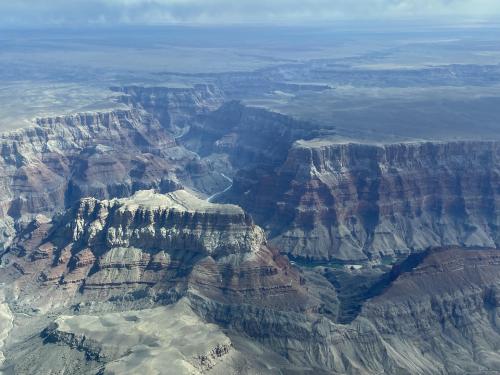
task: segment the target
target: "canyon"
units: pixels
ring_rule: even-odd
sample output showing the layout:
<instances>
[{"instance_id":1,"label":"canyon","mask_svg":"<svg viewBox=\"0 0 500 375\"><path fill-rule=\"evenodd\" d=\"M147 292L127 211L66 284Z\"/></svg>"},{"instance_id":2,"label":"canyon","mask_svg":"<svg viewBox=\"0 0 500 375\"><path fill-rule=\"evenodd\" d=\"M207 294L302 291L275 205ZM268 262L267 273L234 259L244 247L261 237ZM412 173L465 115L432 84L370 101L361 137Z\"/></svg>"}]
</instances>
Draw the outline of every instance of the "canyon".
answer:
<instances>
[{"instance_id":1,"label":"canyon","mask_svg":"<svg viewBox=\"0 0 500 375\"><path fill-rule=\"evenodd\" d=\"M4 374L57 373L90 374L176 373L197 374L374 374L448 374L493 372L500 366L498 324L500 181L500 149L498 141L436 140L381 142L347 138L341 130L237 102L237 93L220 83L180 88L125 86L112 88L129 109L86 113L37 119L33 126L0 135L0 238L2 298L0 308L0 351L5 359L0 368Z\"/></svg>"}]
</instances>

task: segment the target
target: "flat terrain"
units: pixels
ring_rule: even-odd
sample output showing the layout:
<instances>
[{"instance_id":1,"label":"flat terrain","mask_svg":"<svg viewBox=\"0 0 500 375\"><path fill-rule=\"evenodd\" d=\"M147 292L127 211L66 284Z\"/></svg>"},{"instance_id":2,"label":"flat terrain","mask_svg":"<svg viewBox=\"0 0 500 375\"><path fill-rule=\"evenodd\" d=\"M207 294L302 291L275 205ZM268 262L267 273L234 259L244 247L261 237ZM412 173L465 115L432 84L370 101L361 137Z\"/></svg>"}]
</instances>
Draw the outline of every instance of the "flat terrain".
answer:
<instances>
[{"instance_id":1,"label":"flat terrain","mask_svg":"<svg viewBox=\"0 0 500 375\"><path fill-rule=\"evenodd\" d=\"M187 87L200 82L225 83L229 98L243 100L246 104L263 107L336 128L341 135L364 140L399 140L465 138L497 138L496 125L500 116L498 103L500 99L500 49L497 42L500 32L497 28L487 25L470 28L457 26L437 28L415 25L412 32L399 32L397 25L365 25L354 30L347 25L340 24L333 28L240 27L231 29L223 28L169 27L89 30L82 32L68 30L64 35L56 31L4 32L0 39L0 130L11 130L32 124L33 118L87 111L102 111L122 107L109 87L135 84L145 86ZM311 90L305 86L311 84L329 87L325 90ZM240 88L239 92L231 92L231 88Z\"/></svg>"}]
</instances>

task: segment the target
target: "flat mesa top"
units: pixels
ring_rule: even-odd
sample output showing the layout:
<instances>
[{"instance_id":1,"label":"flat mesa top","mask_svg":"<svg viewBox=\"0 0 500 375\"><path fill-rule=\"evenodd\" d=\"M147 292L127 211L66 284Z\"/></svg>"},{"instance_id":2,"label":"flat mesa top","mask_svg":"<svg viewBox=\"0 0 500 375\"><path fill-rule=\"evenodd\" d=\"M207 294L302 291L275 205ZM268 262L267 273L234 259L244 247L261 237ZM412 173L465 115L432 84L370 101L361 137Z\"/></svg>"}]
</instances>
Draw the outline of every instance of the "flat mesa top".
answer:
<instances>
[{"instance_id":1,"label":"flat mesa top","mask_svg":"<svg viewBox=\"0 0 500 375\"><path fill-rule=\"evenodd\" d=\"M197 197L185 190L179 190L164 194L157 193L153 190L142 190L137 192L132 196L128 198L114 199L110 202L117 202L125 210L136 210L139 208L152 209L174 209L180 211L194 212L219 213L237 215L244 215L243 209L238 206L230 204L217 204L208 202Z\"/></svg>"}]
</instances>

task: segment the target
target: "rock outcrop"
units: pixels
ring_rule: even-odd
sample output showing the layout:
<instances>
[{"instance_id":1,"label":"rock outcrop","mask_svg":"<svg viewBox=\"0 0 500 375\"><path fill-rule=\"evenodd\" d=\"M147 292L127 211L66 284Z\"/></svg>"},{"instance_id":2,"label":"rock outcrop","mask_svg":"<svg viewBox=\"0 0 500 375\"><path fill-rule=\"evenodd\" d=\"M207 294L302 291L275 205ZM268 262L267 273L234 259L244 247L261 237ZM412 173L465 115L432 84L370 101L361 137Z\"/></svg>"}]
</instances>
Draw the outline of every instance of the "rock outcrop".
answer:
<instances>
[{"instance_id":1,"label":"rock outcrop","mask_svg":"<svg viewBox=\"0 0 500 375\"><path fill-rule=\"evenodd\" d=\"M235 169L248 168L252 166L267 167L278 165L284 161L288 150L295 140L312 137L318 130L316 125L296 120L288 116L258 108L247 107L236 101L232 101L225 104L217 110L198 118L196 122L191 126L189 132L181 138L182 145L204 157L214 154L223 154L228 155L230 163Z\"/></svg>"},{"instance_id":2,"label":"rock outcrop","mask_svg":"<svg viewBox=\"0 0 500 375\"><path fill-rule=\"evenodd\" d=\"M162 131L161 127L148 115L135 110L106 113L83 114L65 117L38 119L36 127L21 130L3 135L0 144L2 155L0 162L2 193L1 215L3 223L9 219L13 221L28 220L38 214L50 216L83 196L91 195L102 197L127 195L140 187L158 187L171 185L172 166L157 154L175 147L175 142L172 137Z\"/></svg>"},{"instance_id":3,"label":"rock outcrop","mask_svg":"<svg viewBox=\"0 0 500 375\"><path fill-rule=\"evenodd\" d=\"M182 189L168 194L158 194L151 191L140 191L130 198L99 201L94 198L85 198L73 209L53 223L34 223L12 245L2 261L9 265L3 276L25 286L30 290L41 288L46 293L84 300L97 296L102 300L143 290L149 298L154 295L174 299L187 293L201 294L217 300L246 303L254 302L272 306L286 305L293 306L293 301L308 301L302 289L303 280L287 261L266 246L264 233L241 208L231 205L212 204L197 198ZM60 299L53 297L52 302L60 303Z\"/></svg>"},{"instance_id":4,"label":"rock outcrop","mask_svg":"<svg viewBox=\"0 0 500 375\"><path fill-rule=\"evenodd\" d=\"M221 99L217 89L202 85L192 89L170 89L166 88L144 89L137 87L124 89L124 99L130 102L131 109L100 113L86 113L67 116L37 119L33 127L0 135L0 244L4 244L14 233L14 224L28 221L38 214L50 216L70 206L83 197L90 196L102 199L129 196L138 190L154 188L164 192L175 190L184 185L194 187L203 192L211 194L225 184L225 180L197 155L178 145L176 141L176 127L190 118L218 107ZM178 125L162 124L163 119L148 105L143 104L154 113L149 113L137 102L138 98L151 101L157 100L164 116L175 118ZM166 107L165 100L171 100Z\"/></svg>"},{"instance_id":5,"label":"rock outcrop","mask_svg":"<svg viewBox=\"0 0 500 375\"><path fill-rule=\"evenodd\" d=\"M232 338L223 334L213 324L201 329L181 328L191 312L190 301L208 301L207 306L247 306L251 309L259 309L296 312L317 310L320 302L316 295L307 291L306 281L288 261L266 245L264 233L240 207L208 203L183 190L178 191L160 195L152 191L140 191L130 198L103 200L84 198L72 209L52 222L38 218L19 234L2 258L2 271L0 278L16 290L15 311L38 311L39 320L55 311L67 313L48 325L37 339L32 333L22 344L30 347L29 353L20 348L12 350L8 364L19 371L40 371L46 368L41 358L48 354L46 345L52 345L50 353L67 352L75 359L71 368L75 373L98 371L106 373L122 373L126 362L135 369L161 366L160 362L151 362L145 358L163 356L167 346L180 372L195 373L221 368L221 373L240 366L260 369L249 373L266 373L267 364L260 363L269 357L276 361L290 364L277 354L254 353L257 349L249 339L237 338L238 348L233 348ZM184 332L184 339L156 334L157 322L161 327ZM187 341L191 331L193 336L206 331L207 337L197 344ZM247 353L262 356L262 360L250 362L245 358ZM126 335L108 335L108 329L126 330ZM156 306L177 303L177 307L160 308ZM54 357L54 366L66 366ZM184 312L182 318L174 314L179 308ZM167 314L155 323L148 320ZM133 330L144 332L138 339ZM152 308L136 312L130 310Z\"/></svg>"},{"instance_id":6,"label":"rock outcrop","mask_svg":"<svg viewBox=\"0 0 500 375\"><path fill-rule=\"evenodd\" d=\"M422 250L430 246L453 245L495 247L500 243L499 231L500 209L500 148L498 142L475 142L409 143L378 145L331 142L322 140L296 141L285 162L273 170L254 169L236 174L232 189L223 196L221 200L237 203L253 215L257 222L267 230L273 244L293 256L321 260L330 259L357 260Z\"/></svg>"},{"instance_id":7,"label":"rock outcrop","mask_svg":"<svg viewBox=\"0 0 500 375\"><path fill-rule=\"evenodd\" d=\"M365 303L360 315L349 324L340 324L320 314L303 314L242 306L227 307L204 300L195 300L194 305L199 314L233 331L244 333L266 347L280 353L299 369L314 369L315 373L362 374L384 373L395 374L439 374L484 373L495 371L498 367L498 292L499 254L497 250L447 248L430 251L413 267L399 274L397 266L391 271L396 279L382 286L377 296Z\"/></svg>"},{"instance_id":8,"label":"rock outcrop","mask_svg":"<svg viewBox=\"0 0 500 375\"><path fill-rule=\"evenodd\" d=\"M121 101L135 108L139 108L144 110L158 120L163 127L177 134L181 134L184 128L189 127L195 117L216 110L224 102L224 95L217 86L205 84L198 84L190 88L147 87L130 86L113 88L114 90L125 94L121 97Z\"/></svg>"}]
</instances>

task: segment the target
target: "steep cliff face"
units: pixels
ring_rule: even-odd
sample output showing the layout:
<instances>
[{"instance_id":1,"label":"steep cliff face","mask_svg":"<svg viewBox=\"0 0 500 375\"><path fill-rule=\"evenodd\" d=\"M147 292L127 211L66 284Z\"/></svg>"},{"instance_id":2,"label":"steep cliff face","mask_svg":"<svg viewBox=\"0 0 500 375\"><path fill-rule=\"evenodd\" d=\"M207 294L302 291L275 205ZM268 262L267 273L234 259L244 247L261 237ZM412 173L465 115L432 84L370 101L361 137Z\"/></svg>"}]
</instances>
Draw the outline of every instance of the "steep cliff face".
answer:
<instances>
[{"instance_id":1,"label":"steep cliff face","mask_svg":"<svg viewBox=\"0 0 500 375\"><path fill-rule=\"evenodd\" d=\"M234 168L239 169L258 165L262 167L274 166L283 162L292 143L297 139L308 138L318 129L313 125L287 116L257 108L247 107L238 102L233 101L225 104L218 109L204 116L200 116L192 126L187 134L181 138L181 143L201 156L207 156L213 154L226 154Z\"/></svg>"},{"instance_id":2,"label":"steep cliff face","mask_svg":"<svg viewBox=\"0 0 500 375\"><path fill-rule=\"evenodd\" d=\"M73 315L62 315L50 324L38 323L43 330L40 336L24 333L24 325L16 325L12 332L19 340L6 342L7 365L32 371L44 369L46 355L61 353L75 359L74 373L125 371L128 365L139 370L162 365L152 358L167 355L188 366L192 374L219 368L222 372L235 371L244 364L250 373L274 373L269 369L276 367L298 372L357 374L387 373L400 374L447 374L496 370L500 362L496 350L499 340L497 322L500 255L494 250L448 248L428 251L409 267L395 266L375 297L365 302L359 315L349 323L341 324L320 309L321 301L316 297L320 284L306 280L283 259L267 249L260 229L236 206L207 204L182 191L162 195L141 191L132 198L103 201L84 199L59 226L39 222L24 233L3 258L1 281L9 280L17 294L14 314L36 308L38 319L54 311L71 311ZM193 323L204 338L204 345L187 344L186 340L170 340L180 331L194 343ZM173 303L183 296L188 297L169 307L153 307L158 304ZM256 363L244 361L250 355L260 357ZM105 312L112 306L128 312ZM53 368L65 365L54 357ZM130 306L142 307L140 311L130 311ZM202 328L204 320L212 324Z\"/></svg>"},{"instance_id":3,"label":"steep cliff face","mask_svg":"<svg viewBox=\"0 0 500 375\"><path fill-rule=\"evenodd\" d=\"M120 88L115 88L115 90L123 93L122 101L136 108L141 108L158 120L163 127L175 133L180 133L183 128L190 126L194 117L217 109L223 102L224 96L217 86L205 84L198 84L190 88L143 87L131 86Z\"/></svg>"},{"instance_id":4,"label":"steep cliff face","mask_svg":"<svg viewBox=\"0 0 500 375\"><path fill-rule=\"evenodd\" d=\"M232 169L257 165L275 165L283 162L287 151L293 141L309 134L308 124L281 115L243 106L237 103L230 103L217 110L223 98L217 88L205 84L188 89L126 87L119 90L123 93L122 100L131 106L131 110L118 110L113 112L80 114L69 116L39 119L33 127L0 136L1 205L0 240L2 244L13 236L15 223L25 223L40 213L49 217L83 197L90 196L100 199L129 196L138 190L155 188L165 193L185 185L207 195L211 195L226 188L228 183L221 170L231 175Z\"/></svg>"},{"instance_id":5,"label":"steep cliff face","mask_svg":"<svg viewBox=\"0 0 500 375\"><path fill-rule=\"evenodd\" d=\"M0 315L7 316L6 324L0 324L0 361L5 353L5 370L21 373L45 373L58 370L78 374L151 372L174 363L179 373L282 373L403 374L428 374L479 373L499 369L498 298L499 255L483 248L499 246L500 151L497 142L406 143L378 145L309 140L320 131L314 126L282 115L230 102L217 109L223 95L211 86L202 86L191 89L125 88L122 100L131 105L131 110L42 119L32 128L0 137L0 231L13 240L5 253L0 251ZM301 268L290 264L280 250L301 258L363 260L419 252L415 259L393 267L366 262L361 269L344 270L353 281L367 269L375 281L356 296L356 309L350 310L341 289L330 276L339 270L332 266ZM467 245L468 251L458 248L418 251L441 245ZM191 194L206 193L221 191L205 201ZM230 189L225 171L238 171ZM212 199L240 204L212 204Z\"/></svg>"},{"instance_id":6,"label":"steep cliff face","mask_svg":"<svg viewBox=\"0 0 500 375\"><path fill-rule=\"evenodd\" d=\"M39 213L49 216L56 212L68 207L82 197L91 196L101 199L129 196L138 190L154 188L164 192L177 189L182 185L191 186L202 192L212 193L225 184L225 180L195 154L178 145L172 132L174 126L162 124L153 108L161 108L163 115L184 121L217 107L221 99L220 94L215 88L201 85L191 89L170 89L164 88L148 89L137 87L122 89L126 95L122 98L129 101L132 109L101 113L79 114L68 116L38 119L33 127L0 135L0 240L2 244L12 237L14 224L21 221L28 221ZM145 112L140 102L145 101L145 105L152 113Z\"/></svg>"},{"instance_id":7,"label":"steep cliff face","mask_svg":"<svg viewBox=\"0 0 500 375\"><path fill-rule=\"evenodd\" d=\"M242 205L270 234L271 242L282 250L295 256L319 259L335 258L349 260L421 250L429 246L452 245L495 247L499 243L500 193L500 148L497 142L408 143L404 144L374 145L348 143L341 144L325 141L297 141L290 150L286 161L273 171L253 170L236 175L233 186L223 199Z\"/></svg>"},{"instance_id":8,"label":"steep cliff face","mask_svg":"<svg viewBox=\"0 0 500 375\"><path fill-rule=\"evenodd\" d=\"M168 181L172 176L172 167L159 157L159 153L175 147L175 143L150 116L135 110L104 113L84 114L57 118L39 119L35 127L3 135L0 144L2 150L0 162L1 182L2 218L6 221L9 217L13 220L28 220L39 213L49 216L83 196L92 195L101 197L126 195L141 186L156 187L162 184L168 185Z\"/></svg>"},{"instance_id":9,"label":"steep cliff face","mask_svg":"<svg viewBox=\"0 0 500 375\"><path fill-rule=\"evenodd\" d=\"M341 324L321 306L336 293L321 284L321 279L300 272L266 246L263 232L240 207L229 205L211 204L183 191L161 194L142 190L130 198L108 200L84 199L64 216L51 223L40 219L24 230L2 258L1 282L7 282L16 294L13 312L37 311L41 335L26 334L24 325L16 325L9 337L18 337L18 341L6 341L7 364L19 369L42 370L48 353L62 353L78 360L74 373L87 373L124 369L124 363L142 368L152 363L144 355L155 357L172 347L168 353L196 373L218 368L227 372L245 366L250 373L274 373L268 369L279 366L290 371L325 373L367 374L382 372L398 374L450 374L462 371L491 371L498 367L496 348L499 341L496 322L499 255L496 250L462 249L429 250L410 267L395 266L377 294L363 305L360 314L347 324ZM185 346L186 340L169 341L171 336L155 333L147 319L153 319L168 332L183 332L194 341L195 332L183 325L188 318L196 325L204 320L222 327L224 331L212 325L196 330L206 333L205 345ZM47 317L54 312L69 312L48 325ZM257 363L246 363L245 357L266 353ZM173 307L156 308L156 305L177 302ZM55 367L65 365L54 358ZM180 309L184 318L175 315ZM118 331L122 340L114 339ZM139 339L133 332L142 332ZM130 311L133 306L142 311Z\"/></svg>"},{"instance_id":10,"label":"steep cliff face","mask_svg":"<svg viewBox=\"0 0 500 375\"><path fill-rule=\"evenodd\" d=\"M83 199L76 211L70 211L71 220L69 226L72 232L72 241L82 242L98 251L120 246L147 249L165 249L182 250L187 247L192 251L205 255L210 255L216 258L231 253L253 253L264 241L263 233L239 207L231 205L215 205L199 199L183 190L163 195L148 191L142 191L129 198L101 201L94 198ZM171 229L170 233L166 228Z\"/></svg>"},{"instance_id":11,"label":"steep cliff face","mask_svg":"<svg viewBox=\"0 0 500 375\"><path fill-rule=\"evenodd\" d=\"M285 260L265 246L264 232L237 206L212 204L197 198L185 191L179 190L165 195L147 191L140 191L130 198L100 201L93 198L86 198L55 223L34 222L12 245L2 261L10 266L4 273L7 279L13 279L30 290L39 288L46 289L43 293L72 297L97 295L101 300L144 289L145 293L175 297L189 293L201 294L217 300L250 301L273 305L288 304L294 299L306 299L301 290L301 279ZM51 301L57 304L59 300L53 297Z\"/></svg>"},{"instance_id":12,"label":"steep cliff face","mask_svg":"<svg viewBox=\"0 0 500 375\"><path fill-rule=\"evenodd\" d=\"M421 263L400 274L394 269L396 280L388 283L380 291L378 296L365 303L360 315L348 324L338 324L324 316L302 314L242 306L229 307L208 301L195 300L194 305L199 314L237 332L243 332L266 347L271 348L284 356L299 369L315 369L316 373L363 374L383 373L396 374L443 374L484 373L497 370L499 363L497 349L499 340L498 331L498 279L499 255L497 250L490 250L449 248L430 251Z\"/></svg>"},{"instance_id":13,"label":"steep cliff face","mask_svg":"<svg viewBox=\"0 0 500 375\"><path fill-rule=\"evenodd\" d=\"M31 311L30 328L46 327L37 335L22 325L10 337L19 337L18 343L12 343L8 365L19 372L47 372L45 357L64 352L73 359L70 365L54 356L50 369L67 368L76 373L123 373L138 371L156 371L165 361L150 361L150 357L171 358L179 373L194 374L220 368L221 374L243 366L255 373L266 373L266 366L261 363L270 354L264 354L247 339L234 340L215 325L205 323L190 307L192 299L205 299L211 303L278 309L286 311L305 311L316 308L319 302L315 296L309 296L301 276L284 258L266 246L264 233L241 208L231 205L210 204L183 190L161 195L151 190L138 192L129 198L106 200L87 198L53 222L36 220L19 235L2 258L0 281L9 284L9 290L15 291L15 312ZM47 325L47 320L53 312L66 313ZM258 361L248 361L247 354L263 357Z\"/></svg>"}]
</instances>

